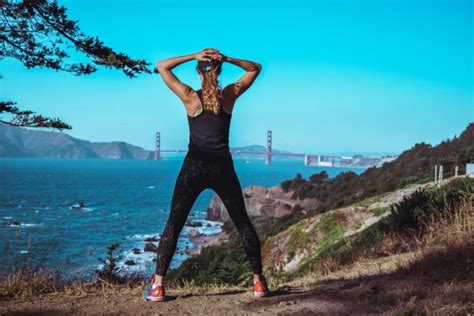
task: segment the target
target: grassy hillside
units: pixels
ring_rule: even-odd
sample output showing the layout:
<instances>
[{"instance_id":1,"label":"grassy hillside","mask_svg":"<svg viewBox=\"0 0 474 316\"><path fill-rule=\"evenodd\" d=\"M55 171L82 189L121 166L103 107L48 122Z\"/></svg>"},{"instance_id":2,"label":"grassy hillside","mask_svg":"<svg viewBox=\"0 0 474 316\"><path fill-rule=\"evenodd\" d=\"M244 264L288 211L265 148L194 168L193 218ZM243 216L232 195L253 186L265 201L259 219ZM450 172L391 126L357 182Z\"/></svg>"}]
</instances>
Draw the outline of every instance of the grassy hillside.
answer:
<instances>
[{"instance_id":1,"label":"grassy hillside","mask_svg":"<svg viewBox=\"0 0 474 316\"><path fill-rule=\"evenodd\" d=\"M278 234L267 239L263 246L264 261L267 271L274 272L274 275L284 279L290 279L302 276L313 271L338 270L341 266L353 263L362 257L376 257L385 256L391 253L401 253L406 252L427 234L429 230L441 223L449 226L460 216L460 212L470 212L469 217L474 216L471 203L474 196L474 179L462 177L451 181L440 188L431 183L413 188L399 190L374 198L362 201L351 206L333 210L304 219ZM469 249L474 245L464 244Z\"/></svg>"}]
</instances>

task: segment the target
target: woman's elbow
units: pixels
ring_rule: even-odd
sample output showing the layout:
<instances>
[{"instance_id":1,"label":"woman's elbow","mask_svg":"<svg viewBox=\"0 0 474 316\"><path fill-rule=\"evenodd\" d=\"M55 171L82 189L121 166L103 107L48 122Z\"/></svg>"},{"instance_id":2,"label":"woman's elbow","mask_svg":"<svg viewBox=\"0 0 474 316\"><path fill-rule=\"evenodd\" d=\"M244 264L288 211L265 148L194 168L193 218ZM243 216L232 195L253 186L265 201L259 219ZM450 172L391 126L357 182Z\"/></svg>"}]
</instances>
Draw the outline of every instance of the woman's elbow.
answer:
<instances>
[{"instance_id":1,"label":"woman's elbow","mask_svg":"<svg viewBox=\"0 0 474 316\"><path fill-rule=\"evenodd\" d=\"M258 63L254 63L256 64L256 71L259 72L262 70L262 65Z\"/></svg>"},{"instance_id":2,"label":"woman's elbow","mask_svg":"<svg viewBox=\"0 0 474 316\"><path fill-rule=\"evenodd\" d=\"M155 71L159 73L160 72L166 68L165 65L164 61L158 61L156 64Z\"/></svg>"}]
</instances>

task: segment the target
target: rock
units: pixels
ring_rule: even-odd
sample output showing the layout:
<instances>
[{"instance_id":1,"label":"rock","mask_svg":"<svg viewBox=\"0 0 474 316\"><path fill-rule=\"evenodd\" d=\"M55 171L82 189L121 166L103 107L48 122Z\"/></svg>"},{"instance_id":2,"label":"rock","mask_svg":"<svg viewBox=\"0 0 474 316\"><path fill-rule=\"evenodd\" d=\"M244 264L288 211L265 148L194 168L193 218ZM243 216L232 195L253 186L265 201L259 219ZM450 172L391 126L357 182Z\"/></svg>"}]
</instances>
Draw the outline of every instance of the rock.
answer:
<instances>
[{"instance_id":1,"label":"rock","mask_svg":"<svg viewBox=\"0 0 474 316\"><path fill-rule=\"evenodd\" d=\"M250 186L243 189L243 193L246 209L249 216L254 217L262 216L265 217L274 217L279 218L296 212L298 209L305 208L316 205L318 202L314 199L296 200L291 198L292 191L285 193L279 185L268 188L261 186ZM213 197L207 210L207 219L210 220L224 222L228 221L230 218L224 205L217 194L213 196ZM294 208L295 204L300 204L300 208Z\"/></svg>"},{"instance_id":2,"label":"rock","mask_svg":"<svg viewBox=\"0 0 474 316\"><path fill-rule=\"evenodd\" d=\"M150 242L148 243L146 243L144 247L144 251L147 252L155 252L157 251L157 247L154 243Z\"/></svg>"},{"instance_id":3,"label":"rock","mask_svg":"<svg viewBox=\"0 0 474 316\"><path fill-rule=\"evenodd\" d=\"M193 227L201 227L204 225L200 222L188 222L187 221L186 226Z\"/></svg>"},{"instance_id":4,"label":"rock","mask_svg":"<svg viewBox=\"0 0 474 316\"><path fill-rule=\"evenodd\" d=\"M126 265L131 266L135 265L135 262L132 260L128 260L123 263Z\"/></svg>"},{"instance_id":5,"label":"rock","mask_svg":"<svg viewBox=\"0 0 474 316\"><path fill-rule=\"evenodd\" d=\"M141 250L137 248L133 248L132 251L133 253L137 255L140 254L141 254Z\"/></svg>"},{"instance_id":6,"label":"rock","mask_svg":"<svg viewBox=\"0 0 474 316\"><path fill-rule=\"evenodd\" d=\"M155 237L150 237L148 238L147 238L143 241L148 242L156 242L159 240Z\"/></svg>"}]
</instances>

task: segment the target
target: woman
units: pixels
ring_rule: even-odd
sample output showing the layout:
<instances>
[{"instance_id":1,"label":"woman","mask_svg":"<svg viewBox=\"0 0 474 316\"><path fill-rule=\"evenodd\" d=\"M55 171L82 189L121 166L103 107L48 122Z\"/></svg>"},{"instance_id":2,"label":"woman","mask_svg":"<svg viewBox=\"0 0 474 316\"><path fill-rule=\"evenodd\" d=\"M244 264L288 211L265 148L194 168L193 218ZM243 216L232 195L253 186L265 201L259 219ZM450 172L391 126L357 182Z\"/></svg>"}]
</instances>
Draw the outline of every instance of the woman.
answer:
<instances>
[{"instance_id":1,"label":"woman","mask_svg":"<svg viewBox=\"0 0 474 316\"><path fill-rule=\"evenodd\" d=\"M254 62L225 56L215 49L207 48L197 53L171 58L158 62L157 70L166 84L183 102L187 115L190 134L188 150L174 187L169 218L161 236L157 252L157 262L155 274L147 286L144 295L147 300L163 301L165 297L163 278L166 274L177 245L177 240L195 200L204 189L209 188L215 191L223 202L240 235L246 254L254 274L253 295L257 298L268 296L269 292L266 280L262 273L261 251L259 238L246 212L241 185L235 171L229 147L229 130L232 113L236 99L250 87L260 72L261 65ZM172 72L173 67L192 60L198 60L196 69L202 82L202 88L196 91L179 80ZM246 73L234 83L220 89L218 81L223 62L231 63L244 69Z\"/></svg>"}]
</instances>

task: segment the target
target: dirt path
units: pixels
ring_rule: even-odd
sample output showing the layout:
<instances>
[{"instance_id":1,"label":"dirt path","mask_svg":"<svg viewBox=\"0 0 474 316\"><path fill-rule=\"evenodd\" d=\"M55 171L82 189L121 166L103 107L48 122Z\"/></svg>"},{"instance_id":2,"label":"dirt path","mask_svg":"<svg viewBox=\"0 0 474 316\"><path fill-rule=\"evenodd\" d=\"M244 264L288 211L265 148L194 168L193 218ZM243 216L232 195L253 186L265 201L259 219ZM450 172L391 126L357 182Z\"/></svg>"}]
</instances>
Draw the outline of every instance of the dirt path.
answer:
<instances>
[{"instance_id":1,"label":"dirt path","mask_svg":"<svg viewBox=\"0 0 474 316\"><path fill-rule=\"evenodd\" d=\"M417 311L432 311L452 313L465 313L474 310L472 295L474 289L472 268L462 275L437 274L429 276L420 272L418 268L396 272L395 268L402 262L408 262L412 254L397 255L362 261L327 276L309 276L281 286L272 292L271 296L260 301L256 301L252 298L250 290L223 291L218 293L206 292L190 292L176 293L168 291L168 300L164 302L148 302L143 299L141 287L132 290L116 291L113 296L95 295L90 294L82 297L57 296L0 302L0 315L62 315L67 314L118 315L189 315L303 315L326 314L359 314L396 312L401 313ZM442 257L451 257L450 253Z\"/></svg>"},{"instance_id":2,"label":"dirt path","mask_svg":"<svg viewBox=\"0 0 474 316\"><path fill-rule=\"evenodd\" d=\"M150 315L179 313L180 315L193 314L201 315L206 314L240 314L255 315L259 314L306 315L317 313L339 313L348 314L356 310L363 312L381 312L381 308L375 308L370 304L350 295L344 295L344 291L340 291L341 284L337 282L331 282L307 291L301 287L289 287L273 292L272 296L260 301L254 301L250 291L241 291L214 293L190 294L177 294L169 293L169 301L160 303L147 302L141 297L139 292L125 295L118 294L113 297L106 297L102 296L81 298L65 297L56 297L18 301L0 302L0 311L2 315L15 314L51 315L66 314L119 314Z\"/></svg>"}]
</instances>

